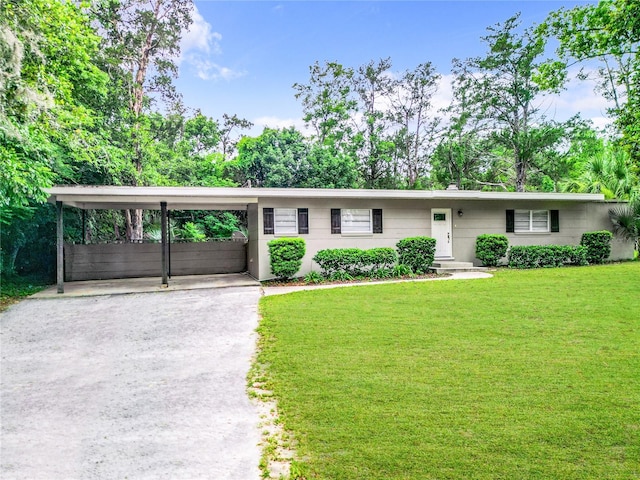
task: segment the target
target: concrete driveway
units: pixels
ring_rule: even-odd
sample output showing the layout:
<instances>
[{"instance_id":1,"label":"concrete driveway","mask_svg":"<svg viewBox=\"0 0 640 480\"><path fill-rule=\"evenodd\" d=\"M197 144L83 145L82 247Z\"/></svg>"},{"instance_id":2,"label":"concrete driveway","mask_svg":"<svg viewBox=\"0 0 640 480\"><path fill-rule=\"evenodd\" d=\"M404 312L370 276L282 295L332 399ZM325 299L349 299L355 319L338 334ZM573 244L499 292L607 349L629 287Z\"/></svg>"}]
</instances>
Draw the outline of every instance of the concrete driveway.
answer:
<instances>
[{"instance_id":1,"label":"concrete driveway","mask_svg":"<svg viewBox=\"0 0 640 480\"><path fill-rule=\"evenodd\" d=\"M259 286L75 298L25 300L1 314L1 478L6 479L126 479L153 478L182 479L258 479L259 446L258 413L246 396L246 378L255 344Z\"/></svg>"}]
</instances>

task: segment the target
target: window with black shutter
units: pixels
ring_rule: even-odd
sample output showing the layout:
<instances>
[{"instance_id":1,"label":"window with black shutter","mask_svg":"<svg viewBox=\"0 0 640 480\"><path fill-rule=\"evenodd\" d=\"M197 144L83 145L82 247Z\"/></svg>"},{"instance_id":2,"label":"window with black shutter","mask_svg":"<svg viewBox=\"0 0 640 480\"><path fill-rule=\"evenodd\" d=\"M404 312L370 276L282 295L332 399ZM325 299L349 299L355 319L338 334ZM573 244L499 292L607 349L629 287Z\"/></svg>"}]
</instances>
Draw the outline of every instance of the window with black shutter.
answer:
<instances>
[{"instance_id":1,"label":"window with black shutter","mask_svg":"<svg viewBox=\"0 0 640 480\"><path fill-rule=\"evenodd\" d=\"M383 233L383 224L382 209L374 209L372 210L373 232L375 234L379 234Z\"/></svg>"},{"instance_id":2,"label":"window with black shutter","mask_svg":"<svg viewBox=\"0 0 640 480\"><path fill-rule=\"evenodd\" d=\"M308 208L297 208L298 220L298 234L309 234L309 223Z\"/></svg>"},{"instance_id":3,"label":"window with black shutter","mask_svg":"<svg viewBox=\"0 0 640 480\"><path fill-rule=\"evenodd\" d=\"M331 233L334 234L340 234L341 232L341 210L339 209L331 209Z\"/></svg>"},{"instance_id":4,"label":"window with black shutter","mask_svg":"<svg viewBox=\"0 0 640 480\"><path fill-rule=\"evenodd\" d=\"M559 210L550 210L550 228L551 232L560 232L559 217Z\"/></svg>"},{"instance_id":5,"label":"window with black shutter","mask_svg":"<svg viewBox=\"0 0 640 480\"><path fill-rule=\"evenodd\" d=\"M515 210L506 210L506 232L509 233L513 233L515 230Z\"/></svg>"},{"instance_id":6,"label":"window with black shutter","mask_svg":"<svg viewBox=\"0 0 640 480\"><path fill-rule=\"evenodd\" d=\"M263 224L264 234L274 234L274 208L263 208Z\"/></svg>"}]
</instances>

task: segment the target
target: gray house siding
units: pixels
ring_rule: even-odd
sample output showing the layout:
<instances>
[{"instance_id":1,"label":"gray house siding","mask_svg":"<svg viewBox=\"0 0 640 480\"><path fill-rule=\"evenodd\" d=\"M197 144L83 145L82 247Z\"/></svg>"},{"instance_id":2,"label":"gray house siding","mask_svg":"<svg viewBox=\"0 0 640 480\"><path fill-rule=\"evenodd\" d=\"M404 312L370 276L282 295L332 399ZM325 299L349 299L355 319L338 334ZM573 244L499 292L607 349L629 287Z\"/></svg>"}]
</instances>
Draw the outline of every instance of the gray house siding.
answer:
<instances>
[{"instance_id":1,"label":"gray house siding","mask_svg":"<svg viewBox=\"0 0 640 480\"><path fill-rule=\"evenodd\" d=\"M397 241L403 238L422 235L431 236L431 208L451 208L453 257L458 261L465 261L480 265L475 256L475 242L478 235L489 233L498 233L508 235L510 245L542 245L549 244L572 245L578 244L584 232L611 228L607 213L612 204L603 202L574 202L525 200L415 200L363 199L263 199L259 200L257 242L258 272L251 274L262 281L271 278L267 242L279 235L264 234L262 208L309 208L309 235L294 235L305 239L307 250L298 274L302 275L319 268L311 259L321 249L355 247L365 249L376 247L395 247ZM331 234L331 208L362 208L383 210L383 233L358 235ZM507 209L559 210L560 231L544 233L506 233L505 213ZM613 239L611 260L632 258L633 248L631 243ZM251 269L252 263L250 253L249 264ZM460 209L463 216L457 215Z\"/></svg>"}]
</instances>

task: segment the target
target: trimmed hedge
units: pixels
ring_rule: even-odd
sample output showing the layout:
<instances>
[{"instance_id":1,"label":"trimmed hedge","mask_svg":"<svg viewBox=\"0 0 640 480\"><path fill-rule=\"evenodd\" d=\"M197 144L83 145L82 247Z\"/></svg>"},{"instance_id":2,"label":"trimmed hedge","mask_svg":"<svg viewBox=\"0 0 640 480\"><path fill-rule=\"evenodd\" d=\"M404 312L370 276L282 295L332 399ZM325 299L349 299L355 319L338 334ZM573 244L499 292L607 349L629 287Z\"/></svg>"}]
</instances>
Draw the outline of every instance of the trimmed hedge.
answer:
<instances>
[{"instance_id":1,"label":"trimmed hedge","mask_svg":"<svg viewBox=\"0 0 640 480\"><path fill-rule=\"evenodd\" d=\"M539 246L535 245L533 246L513 246L509 249L508 258L508 267L513 268L526 269L530 268L551 267L559 267L565 265L587 265L587 250L585 246L557 245L545 245Z\"/></svg>"},{"instance_id":2,"label":"trimmed hedge","mask_svg":"<svg viewBox=\"0 0 640 480\"><path fill-rule=\"evenodd\" d=\"M268 246L270 257L271 273L279 279L291 279L298 271L302 264L302 259L306 251L306 247L304 239L300 238L278 238L268 242Z\"/></svg>"},{"instance_id":3,"label":"trimmed hedge","mask_svg":"<svg viewBox=\"0 0 640 480\"><path fill-rule=\"evenodd\" d=\"M413 272L417 274L422 274L426 273L433 263L435 254L436 240L430 237L422 236L420 237L411 237L400 240L396 245L399 256L399 263L410 267Z\"/></svg>"},{"instance_id":4,"label":"trimmed hedge","mask_svg":"<svg viewBox=\"0 0 640 480\"><path fill-rule=\"evenodd\" d=\"M591 264L598 264L603 263L609 256L611 252L611 242L613 235L610 231L602 230L603 231L587 232L583 233L580 244L587 248L587 261Z\"/></svg>"},{"instance_id":5,"label":"trimmed hedge","mask_svg":"<svg viewBox=\"0 0 640 480\"><path fill-rule=\"evenodd\" d=\"M506 255L509 243L507 236L502 234L485 234L477 236L476 240L476 257L482 262L484 266L493 267L497 266L500 259Z\"/></svg>"},{"instance_id":6,"label":"trimmed hedge","mask_svg":"<svg viewBox=\"0 0 640 480\"><path fill-rule=\"evenodd\" d=\"M354 276L367 275L377 270L384 269L391 269L397 262L397 254L394 249L385 247L364 250L356 248L330 249L326 249L318 251L312 260L320 266L324 276L332 277L338 274L343 274Z\"/></svg>"}]
</instances>

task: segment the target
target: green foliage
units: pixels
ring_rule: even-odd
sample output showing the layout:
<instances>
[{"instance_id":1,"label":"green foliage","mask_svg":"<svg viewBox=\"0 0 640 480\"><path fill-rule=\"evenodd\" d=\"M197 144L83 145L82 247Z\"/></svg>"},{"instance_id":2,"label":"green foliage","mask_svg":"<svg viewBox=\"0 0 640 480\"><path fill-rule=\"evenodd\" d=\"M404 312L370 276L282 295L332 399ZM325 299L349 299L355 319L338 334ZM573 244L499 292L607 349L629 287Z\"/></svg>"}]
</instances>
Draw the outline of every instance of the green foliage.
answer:
<instances>
[{"instance_id":1,"label":"green foliage","mask_svg":"<svg viewBox=\"0 0 640 480\"><path fill-rule=\"evenodd\" d=\"M356 277L348 272L346 271L335 271L335 272L331 274L331 275L327 277L332 281L352 281L356 279Z\"/></svg>"},{"instance_id":2,"label":"green foliage","mask_svg":"<svg viewBox=\"0 0 640 480\"><path fill-rule=\"evenodd\" d=\"M404 264L399 264L395 266L394 267L392 271L392 277L399 277L397 278L408 276L413 276L413 273L412 268Z\"/></svg>"},{"instance_id":3,"label":"green foliage","mask_svg":"<svg viewBox=\"0 0 640 480\"><path fill-rule=\"evenodd\" d=\"M638 44L640 36L640 9L637 0L602 0L596 3L577 6L571 9L561 9L550 14L547 20L537 28L539 35L544 38L555 37L558 41L557 52L559 59L551 70L562 74L561 83L566 79L566 71L577 63L581 63L588 69L593 71L593 75L583 74L579 77L583 80L595 80L597 90L611 105L608 111L622 135L621 143L627 150L637 165L640 158L640 66L640 57L638 53Z\"/></svg>"},{"instance_id":4,"label":"green foliage","mask_svg":"<svg viewBox=\"0 0 640 480\"><path fill-rule=\"evenodd\" d=\"M566 245L534 245L532 246L510 246L508 254L508 266L511 268L526 269L543 267L545 268L560 267L566 265L587 265L587 247L580 245L576 246Z\"/></svg>"},{"instance_id":5,"label":"green foliage","mask_svg":"<svg viewBox=\"0 0 640 480\"><path fill-rule=\"evenodd\" d=\"M324 275L328 277L333 278L337 275L347 274L351 277L364 276L374 276L376 271L378 275L386 275L386 271L392 269L397 261L397 254L394 249L385 247L364 250L356 248L330 249L319 250L313 258L313 259L320 267ZM338 279L343 280L346 278L339 278Z\"/></svg>"},{"instance_id":6,"label":"green foliage","mask_svg":"<svg viewBox=\"0 0 640 480\"><path fill-rule=\"evenodd\" d=\"M309 271L304 277L304 279L305 283L310 284L318 284L324 281L324 277L319 272L315 271Z\"/></svg>"},{"instance_id":7,"label":"green foliage","mask_svg":"<svg viewBox=\"0 0 640 480\"><path fill-rule=\"evenodd\" d=\"M434 259L435 254L436 240L432 238L423 236L419 237L411 237L400 240L396 245L399 256L399 264L406 265L416 274L422 274L427 273Z\"/></svg>"},{"instance_id":8,"label":"green foliage","mask_svg":"<svg viewBox=\"0 0 640 480\"><path fill-rule=\"evenodd\" d=\"M257 187L302 188L352 188L356 186L357 172L353 159L349 156L318 144L311 144L295 127L279 130L266 128L259 137L244 137L238 144L238 157L227 165L227 170L239 184L250 184Z\"/></svg>"},{"instance_id":9,"label":"green foliage","mask_svg":"<svg viewBox=\"0 0 640 480\"><path fill-rule=\"evenodd\" d=\"M306 251L306 245L304 239L300 238L279 238L269 241L267 245L270 255L271 273L279 279L290 279L295 275L302 265L302 260Z\"/></svg>"},{"instance_id":10,"label":"green foliage","mask_svg":"<svg viewBox=\"0 0 640 480\"><path fill-rule=\"evenodd\" d=\"M455 88L454 94L458 102L466 103L466 112L482 122L489 122L492 126L490 137L495 145L503 148L508 154L505 158L509 172L508 185L518 191L524 191L529 181L528 176L537 164L541 154L558 148L565 135L565 127L548 120L540 113L541 96L544 92L537 82L537 74L545 49L545 39L534 35L531 29L521 31L519 13L504 22L488 28L489 34L481 39L488 46L486 56L454 61Z\"/></svg>"},{"instance_id":11,"label":"green foliage","mask_svg":"<svg viewBox=\"0 0 640 480\"><path fill-rule=\"evenodd\" d=\"M186 222L181 228L176 230L176 237L181 240L193 242L202 242L206 241L206 235L202 226L193 222Z\"/></svg>"},{"instance_id":12,"label":"green foliage","mask_svg":"<svg viewBox=\"0 0 640 480\"><path fill-rule=\"evenodd\" d=\"M482 261L483 265L492 267L497 266L500 259L506 255L508 247L508 238L502 234L484 234L477 237L476 242L476 257Z\"/></svg>"},{"instance_id":13,"label":"green foliage","mask_svg":"<svg viewBox=\"0 0 640 480\"><path fill-rule=\"evenodd\" d=\"M241 227L240 221L237 216L230 212L214 212L204 218L204 224L207 235L212 238L230 238L235 231L239 231Z\"/></svg>"},{"instance_id":14,"label":"green foliage","mask_svg":"<svg viewBox=\"0 0 640 480\"><path fill-rule=\"evenodd\" d=\"M611 242L613 235L610 231L604 230L603 231L589 232L583 233L580 244L587 249L586 258L587 262L591 264L596 264L603 263L609 256L611 252Z\"/></svg>"},{"instance_id":15,"label":"green foliage","mask_svg":"<svg viewBox=\"0 0 640 480\"><path fill-rule=\"evenodd\" d=\"M613 227L614 234L624 239L636 242L636 249L638 249L638 239L640 236L640 197L638 197L627 205L613 208L609 210L609 214Z\"/></svg>"},{"instance_id":16,"label":"green foliage","mask_svg":"<svg viewBox=\"0 0 640 480\"><path fill-rule=\"evenodd\" d=\"M588 152L588 156L576 166L576 171L572 177L563 183L563 190L570 192L601 193L608 199L629 199L638 190L638 179L632 171L632 164L630 156L620 147L612 143L603 143L601 148L594 152Z\"/></svg>"}]
</instances>

